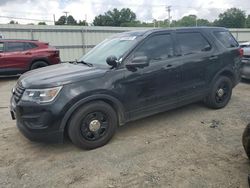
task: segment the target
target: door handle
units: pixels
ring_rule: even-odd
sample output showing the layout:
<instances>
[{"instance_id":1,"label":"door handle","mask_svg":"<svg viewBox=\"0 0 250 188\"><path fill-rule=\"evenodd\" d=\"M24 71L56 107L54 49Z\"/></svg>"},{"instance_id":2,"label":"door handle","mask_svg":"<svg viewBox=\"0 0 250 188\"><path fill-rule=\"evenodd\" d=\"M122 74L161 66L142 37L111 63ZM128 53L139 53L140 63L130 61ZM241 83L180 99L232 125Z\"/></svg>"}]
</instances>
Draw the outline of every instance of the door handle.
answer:
<instances>
[{"instance_id":1,"label":"door handle","mask_svg":"<svg viewBox=\"0 0 250 188\"><path fill-rule=\"evenodd\" d=\"M209 60L214 60L218 59L218 56L211 56L210 55Z\"/></svg>"},{"instance_id":2,"label":"door handle","mask_svg":"<svg viewBox=\"0 0 250 188\"><path fill-rule=\"evenodd\" d=\"M24 55L31 55L33 53L29 52L25 52Z\"/></svg>"},{"instance_id":3,"label":"door handle","mask_svg":"<svg viewBox=\"0 0 250 188\"><path fill-rule=\"evenodd\" d=\"M167 70L165 69L169 69L174 65L171 64L169 64L165 66L161 69Z\"/></svg>"}]
</instances>

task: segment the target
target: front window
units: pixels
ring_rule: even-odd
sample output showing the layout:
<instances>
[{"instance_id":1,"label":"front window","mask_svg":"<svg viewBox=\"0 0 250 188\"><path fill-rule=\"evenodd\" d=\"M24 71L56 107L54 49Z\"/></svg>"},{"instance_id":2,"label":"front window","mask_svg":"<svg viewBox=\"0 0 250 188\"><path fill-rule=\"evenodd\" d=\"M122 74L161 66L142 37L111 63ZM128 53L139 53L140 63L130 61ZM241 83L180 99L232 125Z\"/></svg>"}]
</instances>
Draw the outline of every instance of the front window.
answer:
<instances>
[{"instance_id":1,"label":"front window","mask_svg":"<svg viewBox=\"0 0 250 188\"><path fill-rule=\"evenodd\" d=\"M111 38L105 40L81 58L80 59L79 61L82 61L93 64L97 64L106 65L106 58L112 55L112 56L116 56L118 60L122 60L121 59L130 48L138 41L136 36L119 36Z\"/></svg>"}]
</instances>

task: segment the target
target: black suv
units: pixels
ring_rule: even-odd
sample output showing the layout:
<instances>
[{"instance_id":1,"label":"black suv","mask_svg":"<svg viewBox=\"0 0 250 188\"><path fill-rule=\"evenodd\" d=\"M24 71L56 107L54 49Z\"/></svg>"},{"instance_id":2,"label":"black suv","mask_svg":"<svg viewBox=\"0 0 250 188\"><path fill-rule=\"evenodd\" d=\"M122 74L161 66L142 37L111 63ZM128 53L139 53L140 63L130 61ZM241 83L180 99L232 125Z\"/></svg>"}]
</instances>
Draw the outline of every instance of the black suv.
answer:
<instances>
[{"instance_id":1,"label":"black suv","mask_svg":"<svg viewBox=\"0 0 250 188\"><path fill-rule=\"evenodd\" d=\"M207 106L217 109L222 108L228 103L231 97L233 87L239 82L242 51L238 46L237 42L227 29L221 28L198 27L196 28L157 29L142 31L135 31L122 33L105 40L76 62L50 66L29 72L20 77L14 90L11 102L11 112L12 118L17 120L17 126L24 135L31 140L40 141L61 142L66 132L75 145L86 149L90 149L102 146L108 142L114 134L117 127L131 121L198 101L204 101Z\"/></svg>"}]
</instances>

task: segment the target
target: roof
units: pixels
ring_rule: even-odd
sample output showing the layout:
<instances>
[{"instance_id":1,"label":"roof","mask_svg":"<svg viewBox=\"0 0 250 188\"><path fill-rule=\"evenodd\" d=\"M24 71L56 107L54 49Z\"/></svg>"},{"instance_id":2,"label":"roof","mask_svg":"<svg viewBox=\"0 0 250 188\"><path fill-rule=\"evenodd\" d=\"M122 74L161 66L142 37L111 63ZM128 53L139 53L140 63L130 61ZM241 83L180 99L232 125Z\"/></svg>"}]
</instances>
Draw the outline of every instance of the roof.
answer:
<instances>
[{"instance_id":1,"label":"roof","mask_svg":"<svg viewBox=\"0 0 250 188\"><path fill-rule=\"evenodd\" d=\"M137 30L124 32L120 34L116 35L119 36L141 36L145 34L150 34L155 32L164 31L178 31L183 30L183 31L187 30L185 31L197 30L195 31L200 30L227 30L226 28L220 27L180 27L176 28L172 27L174 28L157 28L142 30Z\"/></svg>"}]
</instances>

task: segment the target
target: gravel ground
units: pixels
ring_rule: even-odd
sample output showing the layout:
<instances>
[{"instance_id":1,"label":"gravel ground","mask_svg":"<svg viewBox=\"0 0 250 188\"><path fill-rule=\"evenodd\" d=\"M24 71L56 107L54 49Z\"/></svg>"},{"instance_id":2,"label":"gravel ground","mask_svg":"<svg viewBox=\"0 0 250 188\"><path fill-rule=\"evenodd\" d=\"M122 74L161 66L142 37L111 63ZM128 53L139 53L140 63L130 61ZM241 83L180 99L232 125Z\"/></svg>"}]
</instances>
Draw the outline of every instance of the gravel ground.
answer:
<instances>
[{"instance_id":1,"label":"gravel ground","mask_svg":"<svg viewBox=\"0 0 250 188\"><path fill-rule=\"evenodd\" d=\"M248 187L247 180L247 175L250 171L250 164L244 152L241 142L241 136L244 128L250 121L250 82L240 83L234 90L231 101L226 108L219 110L211 110L198 103L136 121L119 128L113 139L104 147L89 151L80 150L68 141L63 144L51 145L31 142L22 136L17 129L9 114L9 107L10 90L15 84L17 78L0 78L0 171L0 187L99 187L103 188L124 187L170 187L179 188L188 187L192 188L213 187L223 187L227 188Z\"/></svg>"}]
</instances>

